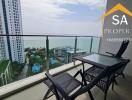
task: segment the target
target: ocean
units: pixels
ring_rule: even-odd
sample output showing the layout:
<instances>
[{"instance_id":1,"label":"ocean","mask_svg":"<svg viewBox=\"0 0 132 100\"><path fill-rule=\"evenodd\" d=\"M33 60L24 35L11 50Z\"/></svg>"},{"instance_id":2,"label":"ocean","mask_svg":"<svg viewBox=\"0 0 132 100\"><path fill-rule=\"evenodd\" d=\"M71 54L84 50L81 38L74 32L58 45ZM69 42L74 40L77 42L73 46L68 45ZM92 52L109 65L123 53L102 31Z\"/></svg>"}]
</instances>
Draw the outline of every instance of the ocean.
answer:
<instances>
[{"instance_id":1,"label":"ocean","mask_svg":"<svg viewBox=\"0 0 132 100\"><path fill-rule=\"evenodd\" d=\"M54 48L63 47L70 47L74 48L75 44L75 37L49 37L49 47L50 49ZM46 38L42 38L36 37L37 38L28 39L24 39L24 48L29 48L27 47L34 48L46 48ZM89 37L78 37L77 42L77 48L80 49L84 51L90 51L91 42L91 38ZM93 38L92 47L92 51L96 52L98 51L100 38Z\"/></svg>"}]
</instances>

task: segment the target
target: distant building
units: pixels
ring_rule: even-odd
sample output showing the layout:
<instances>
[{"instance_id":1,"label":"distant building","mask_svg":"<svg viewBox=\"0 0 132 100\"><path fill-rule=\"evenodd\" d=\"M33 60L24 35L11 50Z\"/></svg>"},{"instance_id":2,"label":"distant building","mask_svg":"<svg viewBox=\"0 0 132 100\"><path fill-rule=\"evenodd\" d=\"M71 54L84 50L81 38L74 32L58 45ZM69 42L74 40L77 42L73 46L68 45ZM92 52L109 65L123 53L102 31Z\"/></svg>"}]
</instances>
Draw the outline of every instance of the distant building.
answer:
<instances>
[{"instance_id":1,"label":"distant building","mask_svg":"<svg viewBox=\"0 0 132 100\"><path fill-rule=\"evenodd\" d=\"M86 54L86 52L81 50L77 50L75 55L74 50L69 50L67 51L66 52L66 62L68 63L73 61L73 57L78 56L80 56Z\"/></svg>"},{"instance_id":2,"label":"distant building","mask_svg":"<svg viewBox=\"0 0 132 100\"><path fill-rule=\"evenodd\" d=\"M87 52L81 50L77 50L75 55L74 51L74 48L70 47L63 47L61 48L54 48L54 52L56 56L62 58L60 59L64 59L64 63L67 63L72 62L74 56L78 56L83 55Z\"/></svg>"},{"instance_id":3,"label":"distant building","mask_svg":"<svg viewBox=\"0 0 132 100\"><path fill-rule=\"evenodd\" d=\"M0 34L15 35L19 35L23 34L22 27L21 9L20 4L20 0L0 0ZM0 51L0 55L1 59L5 59L12 58L12 61L17 61L21 63L24 63L24 53L23 38L19 36L2 37L1 35L0 40L0 45L1 43L0 48L1 46Z\"/></svg>"},{"instance_id":4,"label":"distant building","mask_svg":"<svg viewBox=\"0 0 132 100\"><path fill-rule=\"evenodd\" d=\"M0 36L0 60L4 59L8 59L9 57L8 58L8 53L7 42L5 41L7 41L6 37L4 37ZM3 12L2 3L0 0L0 35L3 34L5 34L5 29L4 18L3 15L4 17Z\"/></svg>"},{"instance_id":5,"label":"distant building","mask_svg":"<svg viewBox=\"0 0 132 100\"><path fill-rule=\"evenodd\" d=\"M54 51L55 55L59 57L64 57L66 52L66 48L55 48Z\"/></svg>"}]
</instances>

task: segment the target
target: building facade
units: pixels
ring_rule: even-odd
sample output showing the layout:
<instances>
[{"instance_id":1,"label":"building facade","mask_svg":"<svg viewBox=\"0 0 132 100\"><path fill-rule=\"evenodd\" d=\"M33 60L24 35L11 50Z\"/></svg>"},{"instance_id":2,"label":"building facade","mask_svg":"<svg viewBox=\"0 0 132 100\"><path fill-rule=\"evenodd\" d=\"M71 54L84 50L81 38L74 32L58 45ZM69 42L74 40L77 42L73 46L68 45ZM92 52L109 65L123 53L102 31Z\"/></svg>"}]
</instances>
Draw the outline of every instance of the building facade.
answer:
<instances>
[{"instance_id":1,"label":"building facade","mask_svg":"<svg viewBox=\"0 0 132 100\"><path fill-rule=\"evenodd\" d=\"M2 26L4 27L3 30L3 34L10 35L22 35L23 33L22 28L22 24L21 11L20 0L2 0L0 1L2 6L0 7L2 7L1 12L2 12L1 15ZM24 53L23 38L19 36L8 36L4 37L1 37L1 40L5 42L0 43L3 45L4 44L3 48L5 49L5 53L3 54L6 54L5 58L9 58L13 61L17 61L21 63L24 63ZM2 55L3 51L1 49L0 55Z\"/></svg>"},{"instance_id":2,"label":"building facade","mask_svg":"<svg viewBox=\"0 0 132 100\"><path fill-rule=\"evenodd\" d=\"M7 37L1 36L0 37L0 60L5 59L9 59L8 52L7 43L6 40L7 42L6 38ZM3 15L4 17L3 13L2 2L0 2L0 35L3 34L5 34L5 29L4 18Z\"/></svg>"}]
</instances>

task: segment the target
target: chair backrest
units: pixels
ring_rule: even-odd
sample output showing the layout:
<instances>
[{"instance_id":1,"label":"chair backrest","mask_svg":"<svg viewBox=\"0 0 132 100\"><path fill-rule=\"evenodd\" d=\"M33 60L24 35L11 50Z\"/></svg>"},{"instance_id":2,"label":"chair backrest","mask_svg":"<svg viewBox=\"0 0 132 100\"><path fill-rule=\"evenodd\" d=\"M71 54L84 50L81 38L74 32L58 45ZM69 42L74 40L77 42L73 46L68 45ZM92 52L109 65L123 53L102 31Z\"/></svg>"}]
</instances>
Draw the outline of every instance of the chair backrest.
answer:
<instances>
[{"instance_id":1,"label":"chair backrest","mask_svg":"<svg viewBox=\"0 0 132 100\"><path fill-rule=\"evenodd\" d=\"M49 74L49 72L48 70L45 74L49 80L50 80L53 85L54 91L55 89L55 94L58 100L60 100L59 95L60 92L61 94L66 100L70 100L68 95L58 83L54 78L53 76ZM59 90L59 94L58 92Z\"/></svg>"},{"instance_id":2,"label":"chair backrest","mask_svg":"<svg viewBox=\"0 0 132 100\"><path fill-rule=\"evenodd\" d=\"M120 58L121 58L121 57L127 48L129 43L129 40L124 40L126 41L123 41L121 45L119 50L115 56L115 57Z\"/></svg>"}]
</instances>

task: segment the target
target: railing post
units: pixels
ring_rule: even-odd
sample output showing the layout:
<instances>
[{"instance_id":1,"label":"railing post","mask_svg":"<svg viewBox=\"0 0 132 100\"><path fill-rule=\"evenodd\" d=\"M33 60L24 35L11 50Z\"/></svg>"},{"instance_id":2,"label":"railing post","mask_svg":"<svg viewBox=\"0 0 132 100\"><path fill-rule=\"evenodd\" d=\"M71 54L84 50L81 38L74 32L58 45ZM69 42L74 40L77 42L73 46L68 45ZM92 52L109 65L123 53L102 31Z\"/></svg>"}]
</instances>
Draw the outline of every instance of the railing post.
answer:
<instances>
[{"instance_id":1,"label":"railing post","mask_svg":"<svg viewBox=\"0 0 132 100\"><path fill-rule=\"evenodd\" d=\"M101 45L101 41L102 39L101 36L99 42L98 53L99 53Z\"/></svg>"},{"instance_id":2,"label":"railing post","mask_svg":"<svg viewBox=\"0 0 132 100\"><path fill-rule=\"evenodd\" d=\"M92 47L93 41L93 37L91 37L91 41L90 48L90 54L92 51Z\"/></svg>"},{"instance_id":3,"label":"railing post","mask_svg":"<svg viewBox=\"0 0 132 100\"><path fill-rule=\"evenodd\" d=\"M46 68L48 71L49 67L49 40L47 35L46 37Z\"/></svg>"},{"instance_id":4,"label":"railing post","mask_svg":"<svg viewBox=\"0 0 132 100\"><path fill-rule=\"evenodd\" d=\"M74 53L74 58L76 56L77 46L77 36L76 35L75 40ZM75 60L73 60L74 62L74 66L75 64Z\"/></svg>"}]
</instances>

